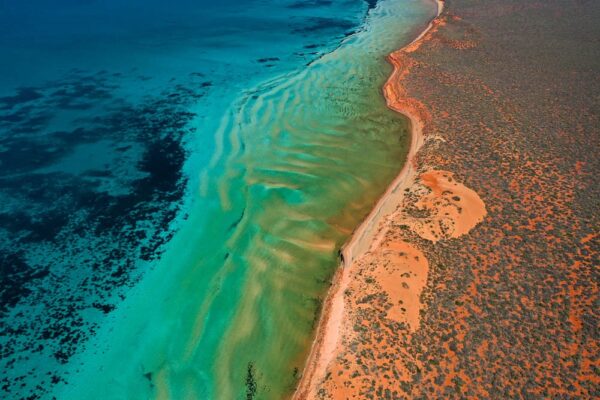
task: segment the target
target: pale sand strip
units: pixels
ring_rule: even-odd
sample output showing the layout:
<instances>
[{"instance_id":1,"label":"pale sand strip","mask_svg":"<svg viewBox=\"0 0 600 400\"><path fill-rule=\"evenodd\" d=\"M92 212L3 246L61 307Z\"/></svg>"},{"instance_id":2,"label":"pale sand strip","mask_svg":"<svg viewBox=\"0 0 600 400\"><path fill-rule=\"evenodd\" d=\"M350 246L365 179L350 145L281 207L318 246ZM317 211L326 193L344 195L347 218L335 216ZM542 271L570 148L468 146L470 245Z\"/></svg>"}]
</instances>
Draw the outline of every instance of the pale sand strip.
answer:
<instances>
[{"instance_id":1,"label":"pale sand strip","mask_svg":"<svg viewBox=\"0 0 600 400\"><path fill-rule=\"evenodd\" d=\"M384 95L389 108L403 114L410 120L411 130L411 143L405 165L386 191L378 201L374 208L353 234L350 240L342 249L343 260L334 277L333 282L323 306L316 337L313 343L303 374L293 398L298 399L305 399L314 397L317 386L320 380L325 374L326 369L335 354L344 315L344 291L348 285L348 270L355 260L361 257L378 242L377 237L381 224L402 202L405 190L415 181L417 174L414 158L424 142L423 133L424 122L418 112L399 101L398 93L394 91L394 84L405 71L400 63L394 58L393 54L411 49L420 42L431 29L443 10L443 1L437 0L437 16L430 22L425 30L414 40L406 46L387 57L394 69L383 88Z\"/></svg>"}]
</instances>

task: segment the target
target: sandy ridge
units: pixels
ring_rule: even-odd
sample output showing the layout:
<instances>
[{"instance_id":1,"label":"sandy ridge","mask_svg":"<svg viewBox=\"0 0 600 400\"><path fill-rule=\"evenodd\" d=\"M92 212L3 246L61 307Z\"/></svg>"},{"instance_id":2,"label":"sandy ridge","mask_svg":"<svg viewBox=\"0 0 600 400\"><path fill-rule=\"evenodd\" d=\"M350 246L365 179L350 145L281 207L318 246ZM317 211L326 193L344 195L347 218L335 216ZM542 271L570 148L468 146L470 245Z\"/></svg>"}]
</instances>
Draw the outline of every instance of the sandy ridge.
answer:
<instances>
[{"instance_id":1,"label":"sandy ridge","mask_svg":"<svg viewBox=\"0 0 600 400\"><path fill-rule=\"evenodd\" d=\"M389 55L387 59L394 68L392 73L384 85L382 90L388 107L393 110L402 114L409 119L411 131L411 143L405 164L400 172L379 200L371 212L353 234L349 241L342 249L343 259L343 266L348 266L372 247L373 241L381 222L401 204L405 188L409 186L416 176L415 156L424 143L423 130L425 122L428 118L427 111L419 104L409 99L404 92L397 84L408 71L407 66L402 63L398 56L403 53L415 51L421 42L434 26L442 12L444 3L442 0L437 0L437 15L417 38L404 47Z\"/></svg>"},{"instance_id":2,"label":"sandy ridge","mask_svg":"<svg viewBox=\"0 0 600 400\"><path fill-rule=\"evenodd\" d=\"M407 45L389 55L387 59L393 67L393 71L383 87L383 93L389 108L406 116L410 120L411 142L405 165L376 204L372 211L355 231L349 241L341 250L342 258L341 267L336 272L330 289L324 303L316 335L301 379L292 399L305 399L314 397L320 380L334 356L337 343L341 336L341 330L344 313L344 290L348 287L349 269L354 261L376 246L381 239L378 235L380 226L386 219L402 202L406 188L410 187L417 177L415 157L424 143L423 128L429 117L427 112L421 104L408 98L398 83L408 72L408 66L401 62L402 54L414 51L427 38L432 29L438 22L444 6L443 0L437 0L437 15L420 35Z\"/></svg>"}]
</instances>

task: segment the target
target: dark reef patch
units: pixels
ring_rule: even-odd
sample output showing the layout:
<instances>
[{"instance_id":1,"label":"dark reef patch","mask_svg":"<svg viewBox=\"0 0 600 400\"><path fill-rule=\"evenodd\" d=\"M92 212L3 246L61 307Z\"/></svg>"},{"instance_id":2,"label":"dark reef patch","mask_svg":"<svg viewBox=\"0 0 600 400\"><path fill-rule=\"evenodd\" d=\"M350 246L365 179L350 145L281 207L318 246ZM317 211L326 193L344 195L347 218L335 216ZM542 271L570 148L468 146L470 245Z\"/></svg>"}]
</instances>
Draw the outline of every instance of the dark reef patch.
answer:
<instances>
[{"instance_id":1,"label":"dark reef patch","mask_svg":"<svg viewBox=\"0 0 600 400\"><path fill-rule=\"evenodd\" d=\"M369 10L375 8L378 2L378 0L364 0L367 4Z\"/></svg>"},{"instance_id":2,"label":"dark reef patch","mask_svg":"<svg viewBox=\"0 0 600 400\"><path fill-rule=\"evenodd\" d=\"M256 370L254 364L250 361L247 366L247 372L245 380L246 392L246 400L252 400L256 397L258 386L257 388L256 374Z\"/></svg>"},{"instance_id":3,"label":"dark reef patch","mask_svg":"<svg viewBox=\"0 0 600 400\"><path fill-rule=\"evenodd\" d=\"M13 96L9 96L0 98L0 109L10 109L18 105L24 104L42 97L42 94L38 92L35 88L18 88L17 93Z\"/></svg>"},{"instance_id":4,"label":"dark reef patch","mask_svg":"<svg viewBox=\"0 0 600 400\"><path fill-rule=\"evenodd\" d=\"M8 309L15 306L20 300L30 294L32 289L27 286L34 284L36 280L43 278L48 274L48 269L31 270L23 258L23 252L17 252L9 253L4 250L0 250L0 316L3 317Z\"/></svg>"},{"instance_id":5,"label":"dark reef patch","mask_svg":"<svg viewBox=\"0 0 600 400\"><path fill-rule=\"evenodd\" d=\"M173 221L179 211L186 182L182 170L187 155L182 143L184 136L195 131L187 126L196 115L188 111L190 105L202 97L211 85L208 81L183 83L166 88L157 96L145 96L137 103L131 103L117 92L123 80L132 78L120 73L72 71L66 78L39 87L18 89L14 95L0 98L0 298L0 397L15 399L41 398L57 384L69 380L63 368L85 339L94 334L102 315L109 313L159 256L164 245L174 234Z\"/></svg>"},{"instance_id":6,"label":"dark reef patch","mask_svg":"<svg viewBox=\"0 0 600 400\"><path fill-rule=\"evenodd\" d=\"M301 9L314 8L326 6L329 6L333 4L333 1L329 0L312 0L308 1L298 1L287 5L287 8L292 9Z\"/></svg>"},{"instance_id":7,"label":"dark reef patch","mask_svg":"<svg viewBox=\"0 0 600 400\"><path fill-rule=\"evenodd\" d=\"M304 34L327 33L343 31L346 36L356 28L356 23L350 20L337 18L321 17L312 17L306 18L306 22L301 26L295 29L292 33L299 34Z\"/></svg>"},{"instance_id":8,"label":"dark reef patch","mask_svg":"<svg viewBox=\"0 0 600 400\"><path fill-rule=\"evenodd\" d=\"M315 49L320 47L320 45L314 44L309 44L311 45L306 45L302 48L307 49Z\"/></svg>"},{"instance_id":9,"label":"dark reef patch","mask_svg":"<svg viewBox=\"0 0 600 400\"><path fill-rule=\"evenodd\" d=\"M277 57L268 57L266 58L261 58L256 61L260 63L273 62L279 61L281 60Z\"/></svg>"}]
</instances>

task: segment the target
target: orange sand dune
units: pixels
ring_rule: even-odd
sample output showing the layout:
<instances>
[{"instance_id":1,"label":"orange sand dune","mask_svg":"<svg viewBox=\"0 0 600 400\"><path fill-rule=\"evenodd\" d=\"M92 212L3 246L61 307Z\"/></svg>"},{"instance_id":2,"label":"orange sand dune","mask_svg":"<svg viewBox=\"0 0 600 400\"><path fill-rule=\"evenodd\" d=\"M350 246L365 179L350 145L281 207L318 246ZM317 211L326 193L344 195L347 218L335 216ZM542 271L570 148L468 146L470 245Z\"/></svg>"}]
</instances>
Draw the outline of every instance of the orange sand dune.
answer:
<instances>
[{"instance_id":1,"label":"orange sand dune","mask_svg":"<svg viewBox=\"0 0 600 400\"><path fill-rule=\"evenodd\" d=\"M426 213L426 217L414 217L406 216L408 225L422 238L435 242L445 238L456 238L467 233L482 220L486 213L484 203L474 191L457 182L453 177L452 173L444 171L430 171L420 175L421 184L431 192L421 196L414 209L415 212Z\"/></svg>"}]
</instances>

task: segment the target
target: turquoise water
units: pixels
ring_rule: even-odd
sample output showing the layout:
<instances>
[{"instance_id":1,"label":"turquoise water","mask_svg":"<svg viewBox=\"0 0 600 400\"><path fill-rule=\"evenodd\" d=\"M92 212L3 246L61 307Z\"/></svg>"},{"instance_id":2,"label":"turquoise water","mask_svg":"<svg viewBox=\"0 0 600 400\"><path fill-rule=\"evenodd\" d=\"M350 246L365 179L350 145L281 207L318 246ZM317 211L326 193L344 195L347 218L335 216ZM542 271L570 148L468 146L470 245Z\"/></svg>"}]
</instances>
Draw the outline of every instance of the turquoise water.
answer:
<instances>
[{"instance_id":1,"label":"turquoise water","mask_svg":"<svg viewBox=\"0 0 600 400\"><path fill-rule=\"evenodd\" d=\"M24 4L0 2L0 45L8 62L0 63L0 200L0 259L2 267L2 389L9 398L137 399L158 398L282 398L291 394L302 369L339 248L402 166L408 134L406 120L386 109L380 89L390 70L383 57L415 36L434 14L434 5L420 0L383 0L377 4L354 1L257 1L213 3L182 1L165 5L157 2L75 1L52 2L39 0Z\"/></svg>"}]
</instances>

